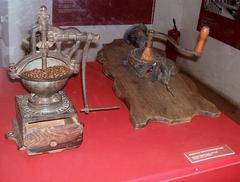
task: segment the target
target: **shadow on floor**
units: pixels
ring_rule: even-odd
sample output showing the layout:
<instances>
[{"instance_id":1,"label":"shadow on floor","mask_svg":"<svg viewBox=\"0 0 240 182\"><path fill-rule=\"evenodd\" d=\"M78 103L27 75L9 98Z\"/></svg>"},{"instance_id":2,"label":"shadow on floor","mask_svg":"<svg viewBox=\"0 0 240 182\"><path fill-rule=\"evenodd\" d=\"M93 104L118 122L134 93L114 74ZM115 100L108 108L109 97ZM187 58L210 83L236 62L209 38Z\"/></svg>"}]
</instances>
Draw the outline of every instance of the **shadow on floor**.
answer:
<instances>
[{"instance_id":1,"label":"shadow on floor","mask_svg":"<svg viewBox=\"0 0 240 182\"><path fill-rule=\"evenodd\" d=\"M184 74L190 77L195 82L197 87L198 87L199 91L203 97L215 104L220 111L229 117L237 123L240 124L240 108L239 108L217 93L212 89L208 86L202 83L198 80L192 76L184 72Z\"/></svg>"}]
</instances>

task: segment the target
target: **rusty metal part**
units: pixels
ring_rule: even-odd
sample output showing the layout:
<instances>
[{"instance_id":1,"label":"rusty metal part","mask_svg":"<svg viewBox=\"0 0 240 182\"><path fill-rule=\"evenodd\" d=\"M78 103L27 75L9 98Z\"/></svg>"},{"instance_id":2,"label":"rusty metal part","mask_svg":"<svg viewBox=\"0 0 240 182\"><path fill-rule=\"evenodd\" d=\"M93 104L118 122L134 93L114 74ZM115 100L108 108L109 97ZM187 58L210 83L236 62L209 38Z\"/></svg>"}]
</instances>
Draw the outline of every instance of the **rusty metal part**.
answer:
<instances>
[{"instance_id":1,"label":"rusty metal part","mask_svg":"<svg viewBox=\"0 0 240 182\"><path fill-rule=\"evenodd\" d=\"M134 25L128 28L124 34L124 40L129 44L131 44L137 48L145 48L146 46L147 37L147 33L148 27L147 29L146 25L142 24L136 24L138 25Z\"/></svg>"},{"instance_id":2,"label":"rusty metal part","mask_svg":"<svg viewBox=\"0 0 240 182\"><path fill-rule=\"evenodd\" d=\"M87 113L91 112L98 111L113 110L120 109L120 106L112 106L108 107L102 107L88 108L84 108L79 111Z\"/></svg>"},{"instance_id":3,"label":"rusty metal part","mask_svg":"<svg viewBox=\"0 0 240 182\"><path fill-rule=\"evenodd\" d=\"M118 109L121 107L119 106L106 107L96 108L89 108L88 99L87 89L86 80L86 67L87 55L87 51L85 50L88 50L91 42L93 38L91 34L89 34L88 37L87 41L84 48L85 51L83 51L82 69L82 80L81 78L82 84L83 98L84 104L84 108L79 111L84 112L87 114L90 112L95 111L112 110Z\"/></svg>"}]
</instances>

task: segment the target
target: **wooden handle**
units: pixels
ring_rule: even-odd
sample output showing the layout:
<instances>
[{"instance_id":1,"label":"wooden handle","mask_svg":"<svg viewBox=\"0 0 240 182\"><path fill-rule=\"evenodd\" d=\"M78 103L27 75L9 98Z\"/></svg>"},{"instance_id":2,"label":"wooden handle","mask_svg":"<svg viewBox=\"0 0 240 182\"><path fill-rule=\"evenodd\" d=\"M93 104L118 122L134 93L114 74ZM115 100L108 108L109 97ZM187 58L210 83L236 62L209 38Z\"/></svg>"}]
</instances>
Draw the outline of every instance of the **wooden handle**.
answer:
<instances>
[{"instance_id":1,"label":"wooden handle","mask_svg":"<svg viewBox=\"0 0 240 182\"><path fill-rule=\"evenodd\" d=\"M202 28L199 35L199 39L195 48L195 52L199 53L203 53L202 52L205 46L205 44L209 34L209 27L205 26L203 27Z\"/></svg>"},{"instance_id":2,"label":"wooden handle","mask_svg":"<svg viewBox=\"0 0 240 182\"><path fill-rule=\"evenodd\" d=\"M152 42L154 34L154 30L153 32L152 30L148 32L148 39L146 47L143 52L141 58L141 59L147 62L151 62L153 59L153 51L152 46L153 42Z\"/></svg>"},{"instance_id":3,"label":"wooden handle","mask_svg":"<svg viewBox=\"0 0 240 182\"><path fill-rule=\"evenodd\" d=\"M151 30L148 32L148 36L147 47L152 48L152 43L153 45L152 39L153 41L154 32L155 31Z\"/></svg>"}]
</instances>

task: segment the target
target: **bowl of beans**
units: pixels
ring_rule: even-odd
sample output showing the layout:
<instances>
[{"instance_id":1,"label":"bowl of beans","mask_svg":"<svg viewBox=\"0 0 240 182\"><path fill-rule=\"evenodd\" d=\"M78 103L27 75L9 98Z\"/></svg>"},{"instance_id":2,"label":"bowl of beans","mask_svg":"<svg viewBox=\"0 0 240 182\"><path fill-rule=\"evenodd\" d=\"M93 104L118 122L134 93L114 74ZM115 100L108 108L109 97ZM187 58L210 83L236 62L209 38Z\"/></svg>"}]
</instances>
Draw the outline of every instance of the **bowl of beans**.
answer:
<instances>
[{"instance_id":1,"label":"bowl of beans","mask_svg":"<svg viewBox=\"0 0 240 182\"><path fill-rule=\"evenodd\" d=\"M69 69L67 65L62 62L57 60L51 61L52 63L47 68L43 69L40 65L36 59L36 63L32 62L21 71L20 77L22 82L26 89L30 91L31 93L35 93L39 95L45 96L49 96L57 92L63 88L67 81L69 77L73 74L71 70Z\"/></svg>"}]
</instances>

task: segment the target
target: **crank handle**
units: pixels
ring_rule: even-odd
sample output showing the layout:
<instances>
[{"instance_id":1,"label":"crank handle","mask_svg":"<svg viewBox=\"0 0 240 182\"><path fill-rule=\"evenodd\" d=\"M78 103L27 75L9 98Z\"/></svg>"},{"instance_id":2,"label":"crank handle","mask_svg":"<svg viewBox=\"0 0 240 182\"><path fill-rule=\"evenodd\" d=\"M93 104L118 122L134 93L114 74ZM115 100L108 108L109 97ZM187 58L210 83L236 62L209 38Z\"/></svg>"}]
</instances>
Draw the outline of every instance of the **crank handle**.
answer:
<instances>
[{"instance_id":1,"label":"crank handle","mask_svg":"<svg viewBox=\"0 0 240 182\"><path fill-rule=\"evenodd\" d=\"M110 107L103 107L89 108L84 108L79 111L83 112L88 113L90 112L99 111L111 110L115 110L120 109L120 106L112 106Z\"/></svg>"},{"instance_id":2,"label":"crank handle","mask_svg":"<svg viewBox=\"0 0 240 182\"><path fill-rule=\"evenodd\" d=\"M203 27L202 27L200 32L199 34L199 38L195 48L195 52L199 53L200 54L202 53L206 43L209 33L209 27L205 26Z\"/></svg>"},{"instance_id":3,"label":"crank handle","mask_svg":"<svg viewBox=\"0 0 240 182\"><path fill-rule=\"evenodd\" d=\"M209 34L209 27L205 26L203 26L200 32L198 41L194 50L190 50L182 47L183 46L178 45L178 44L174 39L167 35L163 33L159 32L155 32L154 37L157 38L162 39L160 40L165 40L165 39L169 41L175 48L178 53L184 56L189 57L199 57L203 51L205 45Z\"/></svg>"}]
</instances>

